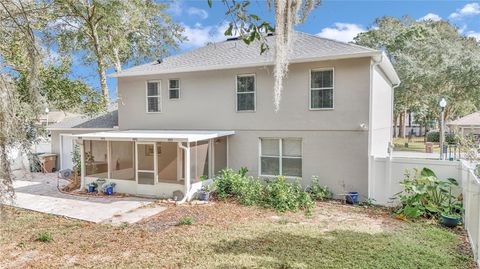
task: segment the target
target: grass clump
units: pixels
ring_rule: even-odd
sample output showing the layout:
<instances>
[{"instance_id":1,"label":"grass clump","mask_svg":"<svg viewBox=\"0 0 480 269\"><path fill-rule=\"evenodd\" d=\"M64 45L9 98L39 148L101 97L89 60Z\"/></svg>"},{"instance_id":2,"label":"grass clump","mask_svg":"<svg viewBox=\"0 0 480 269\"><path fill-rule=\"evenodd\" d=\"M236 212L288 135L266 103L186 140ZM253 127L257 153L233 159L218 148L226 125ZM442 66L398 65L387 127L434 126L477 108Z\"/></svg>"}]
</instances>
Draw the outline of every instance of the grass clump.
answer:
<instances>
[{"instance_id":1,"label":"grass clump","mask_svg":"<svg viewBox=\"0 0 480 269\"><path fill-rule=\"evenodd\" d=\"M178 221L178 225L192 225L194 222L193 218L189 216L183 216L185 217L181 217Z\"/></svg>"},{"instance_id":2,"label":"grass clump","mask_svg":"<svg viewBox=\"0 0 480 269\"><path fill-rule=\"evenodd\" d=\"M43 231L45 232L41 232L36 235L35 241L43 242L45 243L53 241L53 236L48 232L47 232Z\"/></svg>"}]
</instances>

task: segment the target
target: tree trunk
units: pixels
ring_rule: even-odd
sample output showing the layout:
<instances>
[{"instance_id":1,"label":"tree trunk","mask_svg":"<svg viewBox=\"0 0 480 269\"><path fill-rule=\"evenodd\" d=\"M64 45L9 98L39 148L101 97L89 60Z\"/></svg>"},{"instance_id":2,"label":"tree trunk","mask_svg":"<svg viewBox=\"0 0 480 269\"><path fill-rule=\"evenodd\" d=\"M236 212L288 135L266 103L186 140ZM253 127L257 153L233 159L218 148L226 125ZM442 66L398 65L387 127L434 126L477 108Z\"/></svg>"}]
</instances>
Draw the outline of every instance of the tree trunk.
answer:
<instances>
[{"instance_id":1,"label":"tree trunk","mask_svg":"<svg viewBox=\"0 0 480 269\"><path fill-rule=\"evenodd\" d=\"M405 122L405 111L403 111L400 113L399 126L399 137L401 138L405 138L406 125Z\"/></svg>"},{"instance_id":2,"label":"tree trunk","mask_svg":"<svg viewBox=\"0 0 480 269\"><path fill-rule=\"evenodd\" d=\"M397 115L394 115L393 120L393 138L397 138Z\"/></svg>"},{"instance_id":3,"label":"tree trunk","mask_svg":"<svg viewBox=\"0 0 480 269\"><path fill-rule=\"evenodd\" d=\"M99 75L102 94L104 97L108 105L109 99L109 93L107 84L106 80L106 76L105 65L103 55L100 47L98 35L96 27L97 26L90 23L90 28L92 36L94 48L95 55L97 59L97 71Z\"/></svg>"},{"instance_id":4,"label":"tree trunk","mask_svg":"<svg viewBox=\"0 0 480 269\"><path fill-rule=\"evenodd\" d=\"M121 72L122 70L122 69L119 50L118 47L116 47L112 39L111 35L108 36L108 37L110 45L112 48L113 56L114 68L116 72Z\"/></svg>"}]
</instances>

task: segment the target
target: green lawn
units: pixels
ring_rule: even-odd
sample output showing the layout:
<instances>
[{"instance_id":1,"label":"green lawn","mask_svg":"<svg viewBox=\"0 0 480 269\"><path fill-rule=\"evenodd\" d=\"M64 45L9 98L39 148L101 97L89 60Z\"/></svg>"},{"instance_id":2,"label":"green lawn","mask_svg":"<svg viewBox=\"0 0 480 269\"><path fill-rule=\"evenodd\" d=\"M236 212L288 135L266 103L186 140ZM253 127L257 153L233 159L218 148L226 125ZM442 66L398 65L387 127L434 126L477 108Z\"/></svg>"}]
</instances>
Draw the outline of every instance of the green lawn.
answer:
<instances>
[{"instance_id":1,"label":"green lawn","mask_svg":"<svg viewBox=\"0 0 480 269\"><path fill-rule=\"evenodd\" d=\"M409 151L422 152L426 152L425 149L425 145L424 138L422 137L414 137L410 140L407 138L394 138L393 142L394 144L394 150L397 151ZM434 152L439 153L440 151L438 143L434 143L433 150ZM408 147L404 144L408 142Z\"/></svg>"},{"instance_id":2,"label":"green lawn","mask_svg":"<svg viewBox=\"0 0 480 269\"><path fill-rule=\"evenodd\" d=\"M119 268L335 268L476 268L461 229L453 230L445 229L433 223L408 223L392 218L389 212L379 208L369 209L347 206L336 203L320 203L312 217L306 217L301 213L278 215L272 211L219 202L212 205L171 207L159 215L140 224L117 227L95 224L12 208L6 210L7 219L3 220L0 227L0 264L7 267L18 268L26 267L45 268L68 267ZM37 240L40 233L51 235L52 241L42 242ZM187 216L193 220L193 224L178 225L178 220Z\"/></svg>"}]
</instances>

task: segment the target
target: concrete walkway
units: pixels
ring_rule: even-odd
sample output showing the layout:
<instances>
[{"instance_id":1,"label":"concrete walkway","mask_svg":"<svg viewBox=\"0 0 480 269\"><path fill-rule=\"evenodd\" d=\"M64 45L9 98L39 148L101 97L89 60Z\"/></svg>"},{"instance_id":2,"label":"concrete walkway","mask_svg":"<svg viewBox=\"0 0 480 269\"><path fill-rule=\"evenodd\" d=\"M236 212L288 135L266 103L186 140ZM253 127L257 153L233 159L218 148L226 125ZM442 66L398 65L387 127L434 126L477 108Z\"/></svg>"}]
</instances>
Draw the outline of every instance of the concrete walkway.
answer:
<instances>
[{"instance_id":1,"label":"concrete walkway","mask_svg":"<svg viewBox=\"0 0 480 269\"><path fill-rule=\"evenodd\" d=\"M153 204L154 199L150 199L135 197L99 197L74 195L62 193L57 190L57 181L56 174L27 173L22 176L16 175L17 180L14 180L14 185L16 196L14 200L8 204L16 207L83 220L98 223L110 223L114 225L120 224L124 222L130 223L134 223L163 211L167 208ZM60 185L66 184L66 181L62 180Z\"/></svg>"}]
</instances>

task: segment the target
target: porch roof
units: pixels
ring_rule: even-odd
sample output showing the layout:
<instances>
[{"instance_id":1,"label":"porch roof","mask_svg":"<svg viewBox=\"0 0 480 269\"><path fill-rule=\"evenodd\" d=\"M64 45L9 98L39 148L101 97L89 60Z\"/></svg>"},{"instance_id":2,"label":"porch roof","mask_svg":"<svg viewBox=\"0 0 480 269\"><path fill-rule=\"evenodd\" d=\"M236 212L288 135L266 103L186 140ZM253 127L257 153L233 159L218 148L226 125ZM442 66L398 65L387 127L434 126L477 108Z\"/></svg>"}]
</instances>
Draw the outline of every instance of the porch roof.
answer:
<instances>
[{"instance_id":1,"label":"porch roof","mask_svg":"<svg viewBox=\"0 0 480 269\"><path fill-rule=\"evenodd\" d=\"M194 142L232 135L236 132L232 131L207 131L203 130L199 131L189 130L116 130L114 131L98 132L74 135L72 136L79 139L90 140L104 140L127 141L150 141L173 142Z\"/></svg>"}]
</instances>

